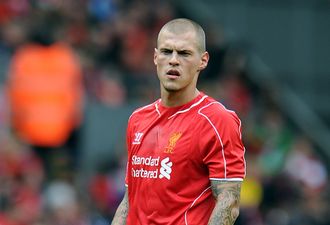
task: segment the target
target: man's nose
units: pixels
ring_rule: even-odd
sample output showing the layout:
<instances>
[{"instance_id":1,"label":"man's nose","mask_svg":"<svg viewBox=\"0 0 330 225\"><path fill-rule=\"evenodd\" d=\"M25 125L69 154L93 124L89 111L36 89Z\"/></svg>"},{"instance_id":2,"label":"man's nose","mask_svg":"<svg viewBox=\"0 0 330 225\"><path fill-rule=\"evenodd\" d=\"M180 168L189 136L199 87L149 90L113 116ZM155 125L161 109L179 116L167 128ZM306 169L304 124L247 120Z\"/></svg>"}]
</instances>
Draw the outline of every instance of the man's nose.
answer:
<instances>
[{"instance_id":1,"label":"man's nose","mask_svg":"<svg viewBox=\"0 0 330 225\"><path fill-rule=\"evenodd\" d=\"M173 52L171 56L170 61L169 60L170 65L178 65L179 64L178 55L176 52Z\"/></svg>"}]
</instances>

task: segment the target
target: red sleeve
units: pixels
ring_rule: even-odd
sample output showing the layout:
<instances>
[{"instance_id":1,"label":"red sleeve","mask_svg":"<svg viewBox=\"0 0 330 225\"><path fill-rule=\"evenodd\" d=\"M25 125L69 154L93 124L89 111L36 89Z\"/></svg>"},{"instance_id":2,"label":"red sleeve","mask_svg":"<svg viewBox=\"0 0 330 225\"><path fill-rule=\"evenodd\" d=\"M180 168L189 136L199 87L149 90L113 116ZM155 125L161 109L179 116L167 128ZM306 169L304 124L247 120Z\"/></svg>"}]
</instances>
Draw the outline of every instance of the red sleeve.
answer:
<instances>
[{"instance_id":1,"label":"red sleeve","mask_svg":"<svg viewBox=\"0 0 330 225\"><path fill-rule=\"evenodd\" d=\"M246 167L244 156L245 152L241 137L241 123L236 114L232 111L226 110L223 106L218 103L216 103L198 113L203 117L199 134L200 136L199 140L201 153L203 161L208 168L209 172L209 178L211 179L244 180Z\"/></svg>"}]
</instances>

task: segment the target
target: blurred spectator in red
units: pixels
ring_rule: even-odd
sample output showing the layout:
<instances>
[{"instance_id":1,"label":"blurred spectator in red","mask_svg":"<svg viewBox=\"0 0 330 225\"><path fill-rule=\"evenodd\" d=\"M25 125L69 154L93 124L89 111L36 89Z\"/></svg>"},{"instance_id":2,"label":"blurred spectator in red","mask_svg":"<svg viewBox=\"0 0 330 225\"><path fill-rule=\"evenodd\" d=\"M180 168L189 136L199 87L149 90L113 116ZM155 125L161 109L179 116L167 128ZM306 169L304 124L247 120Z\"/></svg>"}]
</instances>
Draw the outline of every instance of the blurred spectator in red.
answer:
<instances>
[{"instance_id":1,"label":"blurred spectator in red","mask_svg":"<svg viewBox=\"0 0 330 225\"><path fill-rule=\"evenodd\" d=\"M220 88L224 98L222 99L226 102L224 102L227 106L235 111L240 115L243 117L247 116L247 115L250 111L251 104L252 99L250 91L248 89L242 81L237 75L233 74L232 74L225 77L224 78L221 82L221 88Z\"/></svg>"},{"instance_id":2,"label":"blurred spectator in red","mask_svg":"<svg viewBox=\"0 0 330 225\"><path fill-rule=\"evenodd\" d=\"M98 171L90 179L88 183L88 191L89 191L92 203L91 206L91 219L92 225L98 225L109 224L114 215L118 205L123 197L125 191L124 184L124 177L126 165L126 157L119 158L119 156L116 162L113 158L110 164L108 159L104 163L102 159L100 164L99 162Z\"/></svg>"},{"instance_id":3,"label":"blurred spectator in red","mask_svg":"<svg viewBox=\"0 0 330 225\"><path fill-rule=\"evenodd\" d=\"M41 185L44 179L44 172L40 160L27 148L16 142L15 140L9 139L3 140L3 144L0 150L0 210L2 213L0 216L0 224L19 225L30 225L40 217L42 213Z\"/></svg>"},{"instance_id":4,"label":"blurred spectator in red","mask_svg":"<svg viewBox=\"0 0 330 225\"><path fill-rule=\"evenodd\" d=\"M27 14L30 8L30 4L29 4L28 0L6 0L0 2L0 24L9 21L15 17L25 15Z\"/></svg>"}]
</instances>

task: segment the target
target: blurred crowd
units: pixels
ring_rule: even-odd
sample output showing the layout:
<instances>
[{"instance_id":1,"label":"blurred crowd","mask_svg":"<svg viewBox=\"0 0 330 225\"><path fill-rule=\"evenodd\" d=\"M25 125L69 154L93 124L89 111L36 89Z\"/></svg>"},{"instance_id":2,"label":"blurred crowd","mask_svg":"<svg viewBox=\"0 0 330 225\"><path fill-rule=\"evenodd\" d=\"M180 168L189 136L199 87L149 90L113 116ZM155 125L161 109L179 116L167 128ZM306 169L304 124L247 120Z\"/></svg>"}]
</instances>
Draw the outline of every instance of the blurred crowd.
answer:
<instances>
[{"instance_id":1,"label":"blurred crowd","mask_svg":"<svg viewBox=\"0 0 330 225\"><path fill-rule=\"evenodd\" d=\"M165 22L176 17L191 17L172 5L169 1L153 0L5 0L0 2L0 225L109 225L124 192L125 150L118 154L113 154L96 168L90 176L84 176L79 147L79 130L84 124L84 111L88 101L109 107L119 108L132 103L144 104L159 98L157 76L152 60L158 31ZM201 74L199 89L215 98L231 109L235 110L243 122L243 137L246 148L247 176L243 184L240 216L236 224L241 225L330 225L330 198L328 161L319 154L314 144L288 120L272 99L272 93L265 87L259 87L250 79L246 68L249 61L244 48L227 40L220 27L200 21L207 33L207 47L211 56L208 68Z\"/></svg>"}]
</instances>

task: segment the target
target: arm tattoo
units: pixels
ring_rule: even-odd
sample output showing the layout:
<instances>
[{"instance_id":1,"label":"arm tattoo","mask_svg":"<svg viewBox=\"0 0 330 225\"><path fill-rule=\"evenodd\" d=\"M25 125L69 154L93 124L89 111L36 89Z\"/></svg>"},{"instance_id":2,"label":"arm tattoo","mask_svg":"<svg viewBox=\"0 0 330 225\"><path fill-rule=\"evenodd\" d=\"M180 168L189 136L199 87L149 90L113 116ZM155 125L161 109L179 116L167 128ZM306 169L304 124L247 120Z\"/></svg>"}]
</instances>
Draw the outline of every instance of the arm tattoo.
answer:
<instances>
[{"instance_id":1,"label":"arm tattoo","mask_svg":"<svg viewBox=\"0 0 330 225\"><path fill-rule=\"evenodd\" d=\"M213 194L216 199L216 204L210 217L208 225L233 225L238 216L239 212L239 204L240 196L241 182L223 181L219 181L211 180L211 187Z\"/></svg>"},{"instance_id":2,"label":"arm tattoo","mask_svg":"<svg viewBox=\"0 0 330 225\"><path fill-rule=\"evenodd\" d=\"M126 187L126 191L122 201L118 207L114 217L112 221L111 225L126 225L126 223L128 212L129 205L128 200L128 192Z\"/></svg>"}]
</instances>

